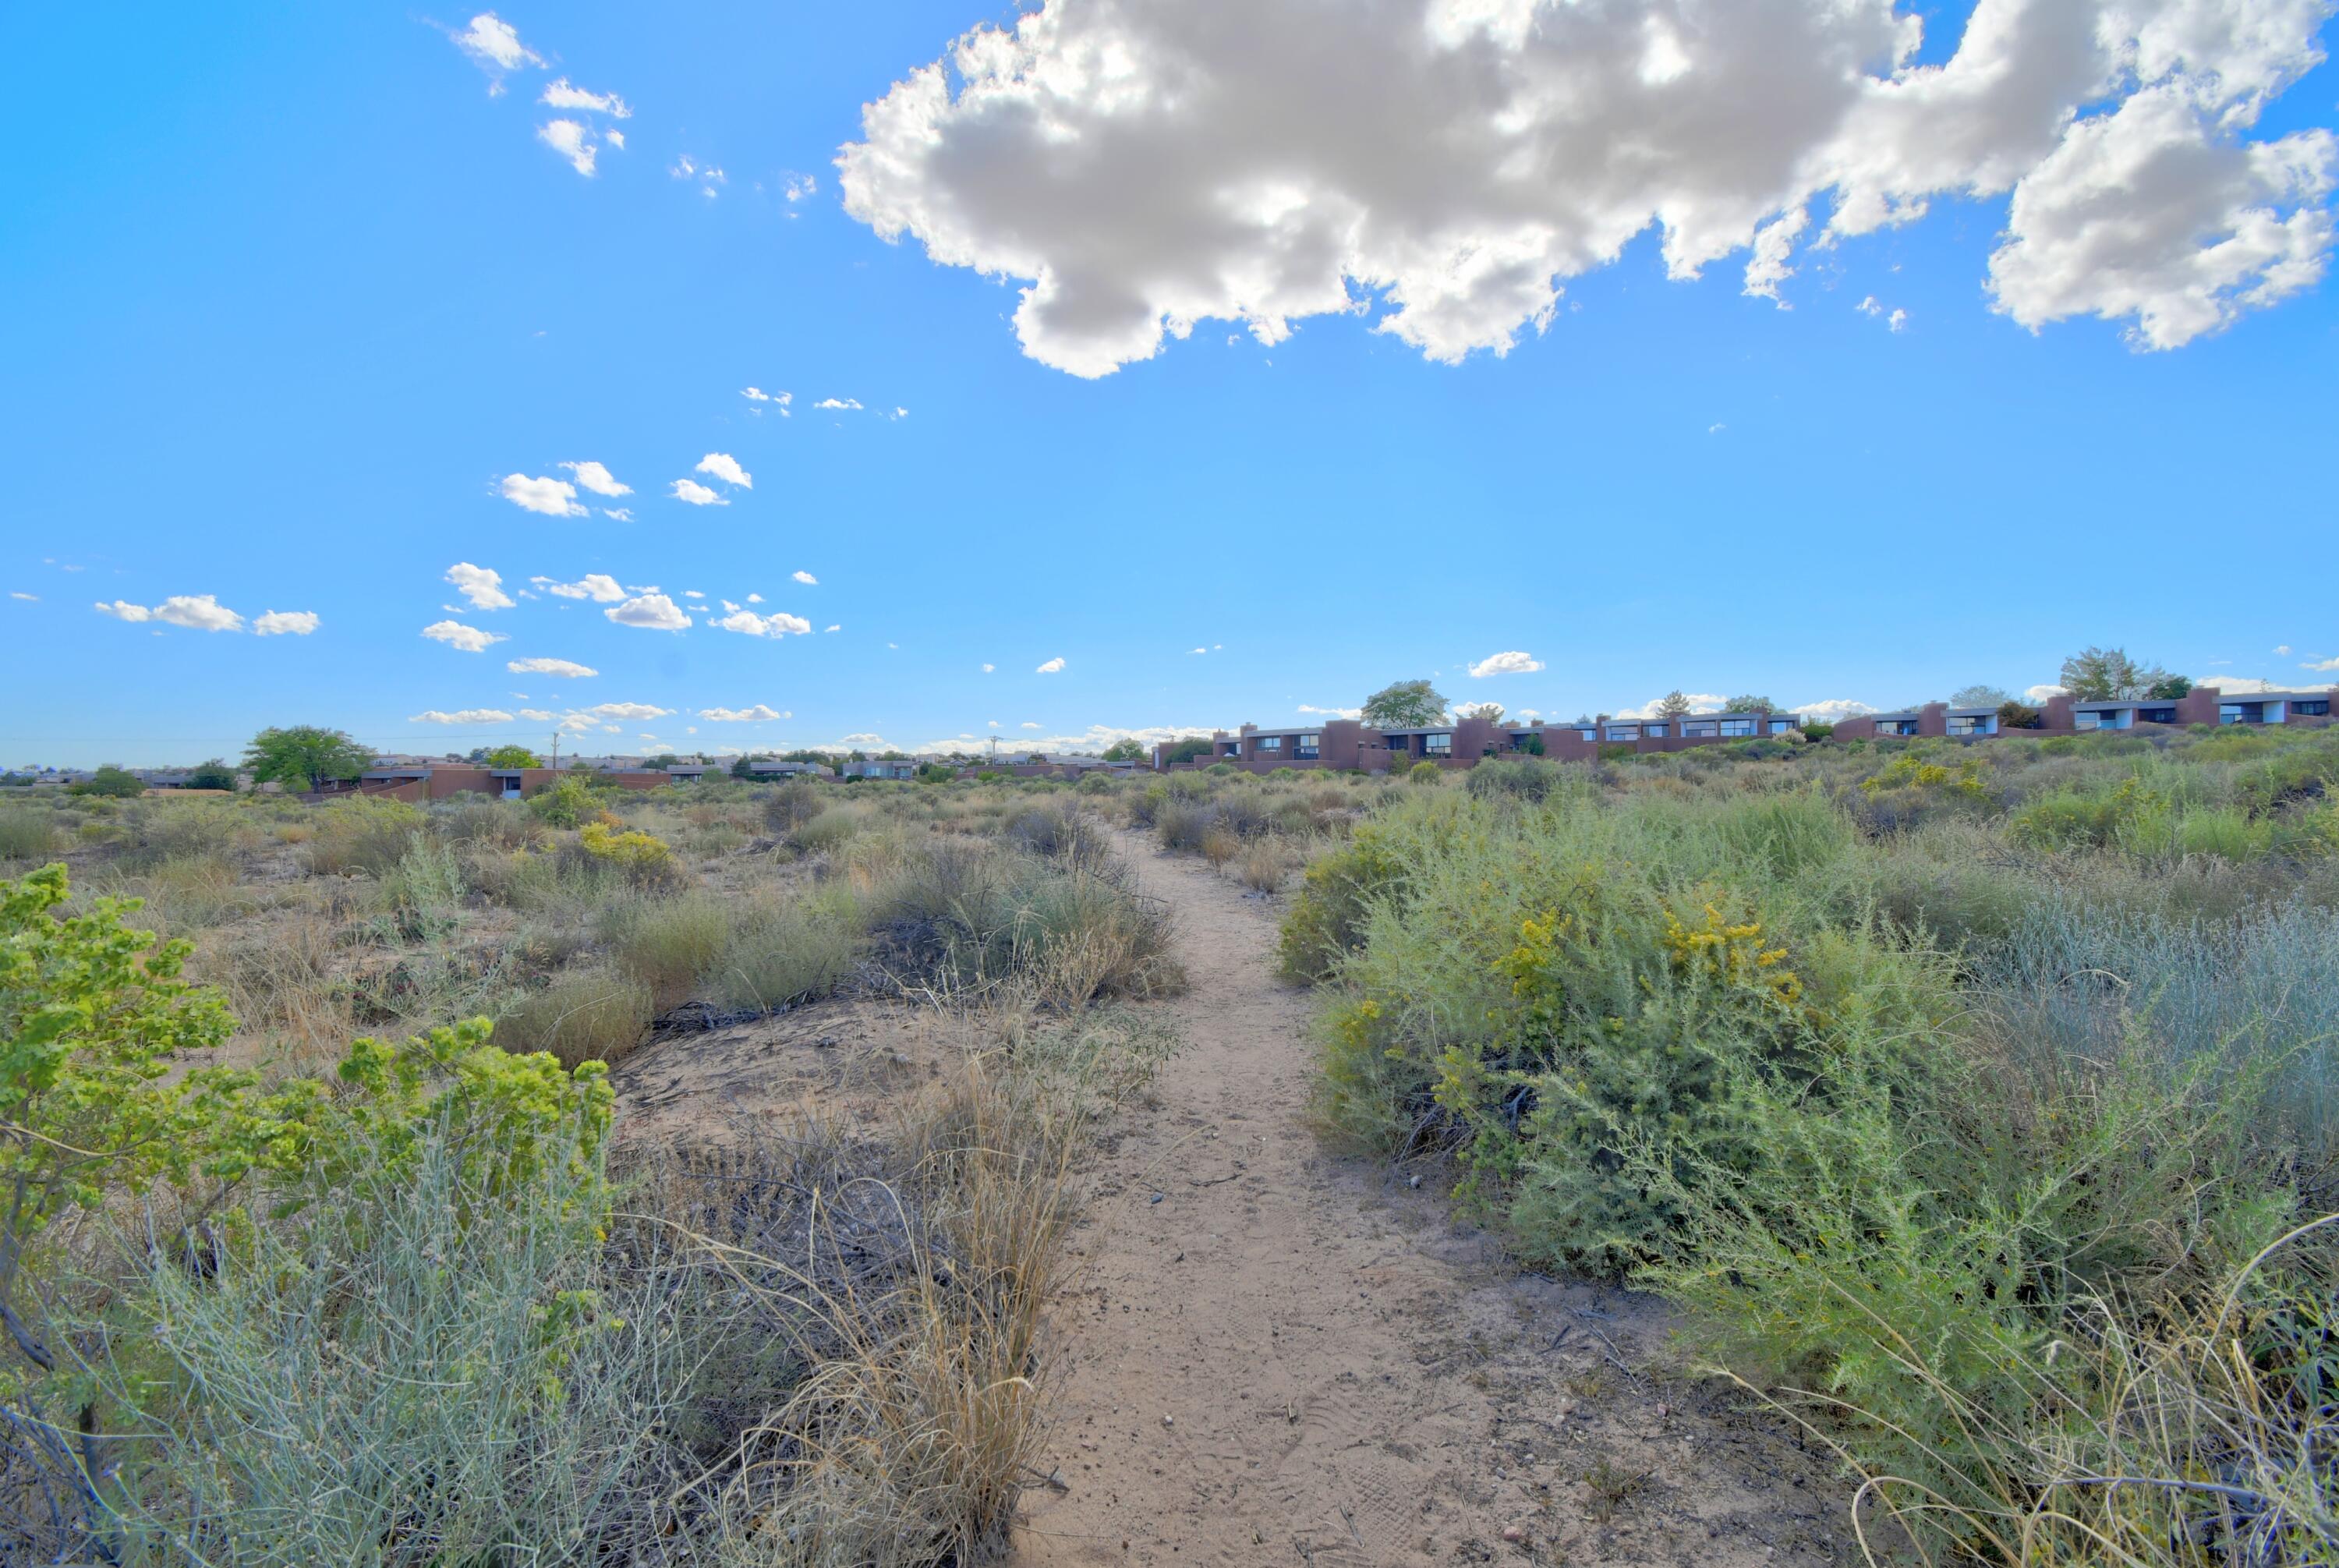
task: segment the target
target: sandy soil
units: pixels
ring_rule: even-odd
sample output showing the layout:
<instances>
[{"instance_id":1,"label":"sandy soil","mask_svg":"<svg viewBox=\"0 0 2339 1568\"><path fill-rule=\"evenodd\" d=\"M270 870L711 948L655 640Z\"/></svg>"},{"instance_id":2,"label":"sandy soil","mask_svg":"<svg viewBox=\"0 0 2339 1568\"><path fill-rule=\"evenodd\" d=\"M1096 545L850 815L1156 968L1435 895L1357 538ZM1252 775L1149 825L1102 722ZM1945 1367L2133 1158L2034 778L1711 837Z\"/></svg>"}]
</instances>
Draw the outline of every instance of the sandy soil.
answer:
<instances>
[{"instance_id":1,"label":"sandy soil","mask_svg":"<svg viewBox=\"0 0 2339 1568\"><path fill-rule=\"evenodd\" d=\"M1844 1528L1845 1491L1823 1458L1715 1386L1668 1375L1670 1318L1658 1302L1608 1287L1520 1276L1488 1238L1456 1230L1438 1195L1397 1173L1327 1156L1301 1121L1308 1080L1307 995L1272 979L1275 907L1190 860L1170 859L1125 834L1147 891L1173 906L1192 991L1170 1007L1189 1043L1158 1080L1159 1111L1131 1111L1100 1154L1073 1287L1055 1312L1062 1342L1048 1459L1061 1485L1027 1492L1016 1561L1031 1568L1105 1563L1384 1564L1466 1562L1783 1563L1857 1560Z\"/></svg>"}]
</instances>

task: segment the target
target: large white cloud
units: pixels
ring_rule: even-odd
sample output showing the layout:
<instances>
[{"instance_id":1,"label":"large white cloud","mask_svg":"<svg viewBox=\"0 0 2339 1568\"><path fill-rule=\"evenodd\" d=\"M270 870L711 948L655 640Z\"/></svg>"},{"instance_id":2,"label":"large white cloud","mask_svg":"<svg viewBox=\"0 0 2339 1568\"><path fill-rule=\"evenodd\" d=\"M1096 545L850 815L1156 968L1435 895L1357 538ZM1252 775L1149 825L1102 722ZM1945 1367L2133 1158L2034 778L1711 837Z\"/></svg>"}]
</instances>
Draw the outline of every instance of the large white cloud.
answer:
<instances>
[{"instance_id":1,"label":"large white cloud","mask_svg":"<svg viewBox=\"0 0 2339 1568\"><path fill-rule=\"evenodd\" d=\"M578 110L605 113L617 119L630 118L632 112L630 107L617 93L597 94L575 86L565 75L546 87L538 101L542 104L558 109Z\"/></svg>"},{"instance_id":2,"label":"large white cloud","mask_svg":"<svg viewBox=\"0 0 2339 1568\"><path fill-rule=\"evenodd\" d=\"M590 177L595 174L597 147L589 127L577 120L564 117L553 119L537 130L538 139L565 157L580 175Z\"/></svg>"},{"instance_id":3,"label":"large white cloud","mask_svg":"<svg viewBox=\"0 0 2339 1568\"><path fill-rule=\"evenodd\" d=\"M1543 662L1522 651L1506 651L1494 654L1469 666L1467 674L1474 678L1484 678L1503 675L1537 673L1545 667Z\"/></svg>"},{"instance_id":4,"label":"large white cloud","mask_svg":"<svg viewBox=\"0 0 2339 1568\"><path fill-rule=\"evenodd\" d=\"M500 588L501 578L498 572L465 562L459 562L448 569L443 579L457 588L475 609L489 611L512 607L516 602Z\"/></svg>"},{"instance_id":5,"label":"large white cloud","mask_svg":"<svg viewBox=\"0 0 2339 1568\"><path fill-rule=\"evenodd\" d=\"M620 497L632 493L632 488L617 480L608 468L599 461L587 460L575 462L562 462L557 466L572 473L577 485L596 494L612 498Z\"/></svg>"},{"instance_id":6,"label":"large white cloud","mask_svg":"<svg viewBox=\"0 0 2339 1568\"><path fill-rule=\"evenodd\" d=\"M279 612L271 609L264 612L253 620L252 626L253 635L260 636L285 635L306 636L313 633L321 623L321 617L314 612Z\"/></svg>"},{"instance_id":7,"label":"large white cloud","mask_svg":"<svg viewBox=\"0 0 2339 1568\"><path fill-rule=\"evenodd\" d=\"M578 710L584 714L597 715L605 719L618 719L644 721L670 715L675 710L637 703L607 703Z\"/></svg>"},{"instance_id":8,"label":"large white cloud","mask_svg":"<svg viewBox=\"0 0 2339 1568\"><path fill-rule=\"evenodd\" d=\"M501 481L500 490L504 498L525 509L553 517L583 517L588 509L575 502L576 488L567 482L548 477L534 478L514 472Z\"/></svg>"},{"instance_id":9,"label":"large white cloud","mask_svg":"<svg viewBox=\"0 0 2339 1568\"><path fill-rule=\"evenodd\" d=\"M500 75L525 65L542 67L542 57L523 44L516 30L490 11L473 15L465 32L449 34L453 43L491 75L491 93L501 92Z\"/></svg>"},{"instance_id":10,"label":"large white cloud","mask_svg":"<svg viewBox=\"0 0 2339 1568\"><path fill-rule=\"evenodd\" d=\"M2012 197L1988 285L1995 307L2031 328L2078 313L2135 319L2139 346L2171 348L2319 277L2333 239L2327 205L2339 142L2320 129L2254 143L2247 134L2266 102L2314 64L2330 0L1980 0L1946 62L1914 65L1922 25L1888 0L1051 0L1005 30L982 25L864 110L864 137L838 157L846 210L888 238L914 234L936 261L1030 281L1013 321L1027 354L1079 376L1106 375L1208 318L1239 320L1271 344L1306 315L1375 311L1379 326L1440 361L1510 347L1520 329L1549 322L1564 281L1608 262L1653 225L1675 278L1743 251L1747 291L1779 299L1804 247L1919 218L1935 196Z\"/></svg>"},{"instance_id":11,"label":"large white cloud","mask_svg":"<svg viewBox=\"0 0 2339 1568\"><path fill-rule=\"evenodd\" d=\"M596 602L613 603L627 597L626 590L612 577L605 574L587 574L577 582L568 583L540 576L530 577L531 583L558 597L573 599L589 598Z\"/></svg>"},{"instance_id":12,"label":"large white cloud","mask_svg":"<svg viewBox=\"0 0 2339 1568\"><path fill-rule=\"evenodd\" d=\"M690 626L694 622L666 594L656 592L647 592L606 609L604 615L617 624L649 629L677 631Z\"/></svg>"},{"instance_id":13,"label":"large white cloud","mask_svg":"<svg viewBox=\"0 0 2339 1568\"><path fill-rule=\"evenodd\" d=\"M708 452L696 467L696 471L706 474L743 488L753 488L752 476L728 453Z\"/></svg>"},{"instance_id":14,"label":"large white cloud","mask_svg":"<svg viewBox=\"0 0 2339 1568\"><path fill-rule=\"evenodd\" d=\"M741 609L709 623L718 628L755 636L782 637L792 635L809 635L812 630L811 623L804 617L785 612L775 612L768 616L758 616L755 612Z\"/></svg>"},{"instance_id":15,"label":"large white cloud","mask_svg":"<svg viewBox=\"0 0 2339 1568\"><path fill-rule=\"evenodd\" d=\"M538 656L508 661L507 671L518 674L539 674L560 678L585 678L596 676L598 673L596 669L574 661L552 657Z\"/></svg>"},{"instance_id":16,"label":"large white cloud","mask_svg":"<svg viewBox=\"0 0 2339 1568\"><path fill-rule=\"evenodd\" d=\"M745 708L708 707L697 710L697 717L709 722L765 722L782 719L791 715L759 702Z\"/></svg>"},{"instance_id":17,"label":"large white cloud","mask_svg":"<svg viewBox=\"0 0 2339 1568\"><path fill-rule=\"evenodd\" d=\"M95 603L96 611L133 623L156 621L206 632L243 631L244 620L241 614L219 604L212 594L171 596L159 606L146 606L122 600Z\"/></svg>"},{"instance_id":18,"label":"large white cloud","mask_svg":"<svg viewBox=\"0 0 2339 1568\"><path fill-rule=\"evenodd\" d=\"M726 506L730 501L713 489L687 478L674 480L671 494L674 498L696 506Z\"/></svg>"},{"instance_id":19,"label":"large white cloud","mask_svg":"<svg viewBox=\"0 0 2339 1568\"><path fill-rule=\"evenodd\" d=\"M446 644L461 651L479 654L496 642L508 640L505 636L449 619L427 626L420 634L423 637Z\"/></svg>"}]
</instances>

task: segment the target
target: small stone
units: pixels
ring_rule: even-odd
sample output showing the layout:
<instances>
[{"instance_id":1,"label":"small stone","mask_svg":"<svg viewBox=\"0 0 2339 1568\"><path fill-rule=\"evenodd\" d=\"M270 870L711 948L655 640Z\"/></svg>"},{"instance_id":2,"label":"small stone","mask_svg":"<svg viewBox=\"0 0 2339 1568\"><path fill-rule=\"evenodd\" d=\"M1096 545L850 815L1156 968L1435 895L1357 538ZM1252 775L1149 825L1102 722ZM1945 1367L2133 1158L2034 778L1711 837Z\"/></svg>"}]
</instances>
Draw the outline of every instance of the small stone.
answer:
<instances>
[{"instance_id":1,"label":"small stone","mask_svg":"<svg viewBox=\"0 0 2339 1568\"><path fill-rule=\"evenodd\" d=\"M1501 1538L1506 1543L1516 1544L1523 1543L1528 1539L1525 1530L1518 1525L1513 1524L1505 1527L1501 1533Z\"/></svg>"},{"instance_id":2,"label":"small stone","mask_svg":"<svg viewBox=\"0 0 2339 1568\"><path fill-rule=\"evenodd\" d=\"M1162 1418L1162 1424L1165 1428L1169 1428L1174 1426L1174 1417L1169 1415L1164 1415Z\"/></svg>"},{"instance_id":3,"label":"small stone","mask_svg":"<svg viewBox=\"0 0 2339 1568\"><path fill-rule=\"evenodd\" d=\"M1149 1200L1152 1204L1159 1204L1164 1201L1165 1194L1159 1191L1152 1193Z\"/></svg>"}]
</instances>

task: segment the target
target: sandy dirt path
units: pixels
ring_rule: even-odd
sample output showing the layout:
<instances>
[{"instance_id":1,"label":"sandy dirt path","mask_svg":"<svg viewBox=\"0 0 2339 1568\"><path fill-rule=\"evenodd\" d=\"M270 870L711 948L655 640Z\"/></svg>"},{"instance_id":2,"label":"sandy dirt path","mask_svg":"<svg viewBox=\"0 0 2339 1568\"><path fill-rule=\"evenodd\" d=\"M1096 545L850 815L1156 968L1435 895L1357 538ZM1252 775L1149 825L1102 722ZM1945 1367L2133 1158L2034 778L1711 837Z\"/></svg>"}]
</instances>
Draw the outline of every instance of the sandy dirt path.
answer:
<instances>
[{"instance_id":1,"label":"sandy dirt path","mask_svg":"<svg viewBox=\"0 0 2339 1568\"><path fill-rule=\"evenodd\" d=\"M1485 1238L1456 1230L1437 1194L1391 1170L1327 1155L1302 1122L1309 1076L1307 993L1272 977L1276 907L1191 860L1161 857L1146 839L1121 835L1146 892L1172 906L1192 990L1171 1008L1189 1042L1158 1080L1159 1109L1130 1108L1100 1155L1073 1285L1054 1315L1061 1346L1047 1461L1063 1484L1026 1493L1019 1564L1403 1564L1458 1562L1768 1563L1846 1561L1842 1489L1822 1459L1712 1387L1666 1375L1668 1319L1659 1303L1607 1287L1523 1277Z\"/></svg>"}]
</instances>

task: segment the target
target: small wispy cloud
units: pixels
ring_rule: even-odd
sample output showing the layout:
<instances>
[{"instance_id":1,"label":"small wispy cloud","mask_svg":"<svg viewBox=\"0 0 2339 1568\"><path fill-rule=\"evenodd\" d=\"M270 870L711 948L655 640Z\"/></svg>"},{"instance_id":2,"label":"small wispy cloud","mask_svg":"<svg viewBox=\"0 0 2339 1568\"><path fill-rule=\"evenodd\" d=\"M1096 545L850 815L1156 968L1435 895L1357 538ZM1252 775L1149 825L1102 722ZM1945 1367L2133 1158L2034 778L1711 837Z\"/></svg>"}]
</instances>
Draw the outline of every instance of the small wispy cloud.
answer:
<instances>
[{"instance_id":1,"label":"small wispy cloud","mask_svg":"<svg viewBox=\"0 0 2339 1568\"><path fill-rule=\"evenodd\" d=\"M449 619L434 623L422 629L420 636L468 653L480 653L495 643L508 639L505 636Z\"/></svg>"}]
</instances>

